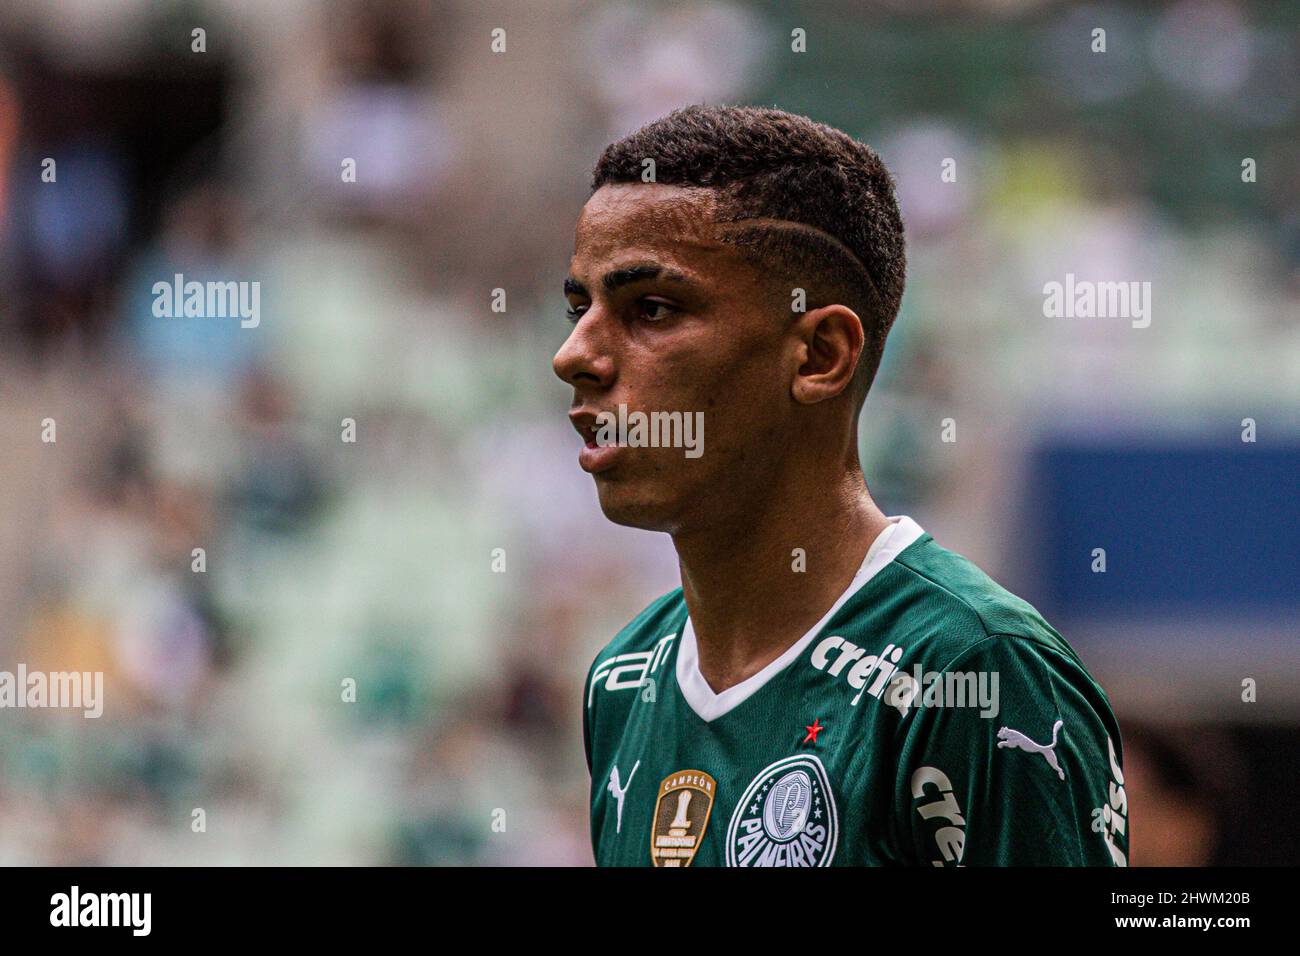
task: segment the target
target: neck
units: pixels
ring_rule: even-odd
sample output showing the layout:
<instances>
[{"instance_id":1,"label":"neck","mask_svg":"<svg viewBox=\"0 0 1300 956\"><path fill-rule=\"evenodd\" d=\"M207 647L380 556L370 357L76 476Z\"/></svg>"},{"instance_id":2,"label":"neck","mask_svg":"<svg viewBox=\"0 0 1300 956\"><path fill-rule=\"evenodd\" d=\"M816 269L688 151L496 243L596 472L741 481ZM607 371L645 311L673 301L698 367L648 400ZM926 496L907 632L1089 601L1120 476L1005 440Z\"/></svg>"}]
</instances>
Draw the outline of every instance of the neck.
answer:
<instances>
[{"instance_id":1,"label":"neck","mask_svg":"<svg viewBox=\"0 0 1300 956\"><path fill-rule=\"evenodd\" d=\"M748 678L779 656L816 624L851 582L872 542L889 523L870 497L860 471L854 468L829 484L810 484L794 480L784 495L774 488L758 502L748 502L725 520L695 532L674 534L684 594L697 640L701 674L716 694ZM829 488L817 494L807 494L808 487Z\"/></svg>"}]
</instances>

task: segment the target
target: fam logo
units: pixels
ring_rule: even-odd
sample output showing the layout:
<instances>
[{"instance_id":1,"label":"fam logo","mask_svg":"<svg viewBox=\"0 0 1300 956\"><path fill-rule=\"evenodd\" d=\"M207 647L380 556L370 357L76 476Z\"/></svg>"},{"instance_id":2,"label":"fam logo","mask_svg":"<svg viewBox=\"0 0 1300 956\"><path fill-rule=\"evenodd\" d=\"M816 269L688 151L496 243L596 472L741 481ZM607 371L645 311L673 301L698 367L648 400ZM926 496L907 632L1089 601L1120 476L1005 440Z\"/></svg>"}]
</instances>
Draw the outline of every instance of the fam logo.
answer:
<instances>
[{"instance_id":1,"label":"fam logo","mask_svg":"<svg viewBox=\"0 0 1300 956\"><path fill-rule=\"evenodd\" d=\"M822 867L830 865L836 848L838 832L838 820L831 787L823 765L815 755L803 754L780 759L764 769L750 784L733 812L726 839L726 864L735 867Z\"/></svg>"},{"instance_id":2,"label":"fam logo","mask_svg":"<svg viewBox=\"0 0 1300 956\"><path fill-rule=\"evenodd\" d=\"M587 707L591 708L597 686L601 686L608 691L643 688L653 683L652 675L663 664L669 649L678 634L669 634L658 641L652 650L625 653L607 658L599 663L593 671L589 688Z\"/></svg>"}]
</instances>

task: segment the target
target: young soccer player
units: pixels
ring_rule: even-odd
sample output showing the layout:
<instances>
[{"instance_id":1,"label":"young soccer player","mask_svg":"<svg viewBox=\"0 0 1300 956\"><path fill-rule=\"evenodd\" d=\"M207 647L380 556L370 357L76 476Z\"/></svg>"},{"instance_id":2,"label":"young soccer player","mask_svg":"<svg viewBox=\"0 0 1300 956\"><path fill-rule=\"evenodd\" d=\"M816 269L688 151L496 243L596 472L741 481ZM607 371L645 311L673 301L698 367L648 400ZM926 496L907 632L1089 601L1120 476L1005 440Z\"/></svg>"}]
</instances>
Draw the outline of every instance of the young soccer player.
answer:
<instances>
[{"instance_id":1,"label":"young soccer player","mask_svg":"<svg viewBox=\"0 0 1300 956\"><path fill-rule=\"evenodd\" d=\"M594 479L603 511L613 522L672 535L683 585L649 605L595 658L584 690L584 735L591 774L591 827L596 860L601 865L827 866L832 865L1125 865L1128 823L1119 731L1106 697L1067 642L1031 607L935 541L909 517L885 517L869 495L857 454L858 418L904 292L904 237L890 175L872 149L827 126L774 109L694 107L674 112L606 148L595 167L592 194L581 213L566 288L573 329L552 364L574 393L570 419L586 440L578 462ZM685 450L683 423L700 421ZM610 427L637 418L638 428Z\"/></svg>"}]
</instances>

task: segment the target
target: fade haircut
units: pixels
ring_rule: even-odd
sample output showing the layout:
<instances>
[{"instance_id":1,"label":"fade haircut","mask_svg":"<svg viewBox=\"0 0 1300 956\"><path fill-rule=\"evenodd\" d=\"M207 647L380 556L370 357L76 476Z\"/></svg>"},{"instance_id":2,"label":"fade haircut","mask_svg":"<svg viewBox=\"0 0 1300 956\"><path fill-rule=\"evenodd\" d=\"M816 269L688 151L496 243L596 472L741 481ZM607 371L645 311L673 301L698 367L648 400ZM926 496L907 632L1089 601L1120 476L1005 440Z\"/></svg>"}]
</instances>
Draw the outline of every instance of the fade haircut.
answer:
<instances>
[{"instance_id":1,"label":"fade haircut","mask_svg":"<svg viewBox=\"0 0 1300 956\"><path fill-rule=\"evenodd\" d=\"M723 225L720 238L739 247L749 261L784 286L787 308L793 288L805 288L808 309L839 303L853 309L863 321L865 343L854 378L858 402L864 398L878 368L889 331L897 315L904 287L905 261L903 226L891 177L877 153L839 130L804 117L773 108L694 106L679 109L606 147L593 170L592 193L607 184L641 183L645 159L653 159L655 183L714 190L717 200L715 221Z\"/></svg>"}]
</instances>

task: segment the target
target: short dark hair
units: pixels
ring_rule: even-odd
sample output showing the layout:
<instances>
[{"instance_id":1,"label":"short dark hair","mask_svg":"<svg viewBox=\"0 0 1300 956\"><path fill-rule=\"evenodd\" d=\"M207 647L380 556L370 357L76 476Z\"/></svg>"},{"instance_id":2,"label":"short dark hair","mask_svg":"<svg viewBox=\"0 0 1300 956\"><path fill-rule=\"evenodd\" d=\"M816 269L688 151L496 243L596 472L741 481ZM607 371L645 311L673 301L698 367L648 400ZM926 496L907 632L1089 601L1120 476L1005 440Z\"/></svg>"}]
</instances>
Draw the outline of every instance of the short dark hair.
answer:
<instances>
[{"instance_id":1,"label":"short dark hair","mask_svg":"<svg viewBox=\"0 0 1300 956\"><path fill-rule=\"evenodd\" d=\"M646 158L654 160L654 183L713 189L719 198L717 221L734 224L725 239L742 247L766 273L806 289L808 309L838 303L853 308L863 321L866 342L859 366L862 398L878 369L887 336L899 310L905 280L905 250L902 219L895 199L893 179L874 150L840 131L805 117L771 108L694 105L679 109L606 147L593 170L592 193L607 184L641 183Z\"/></svg>"}]
</instances>

